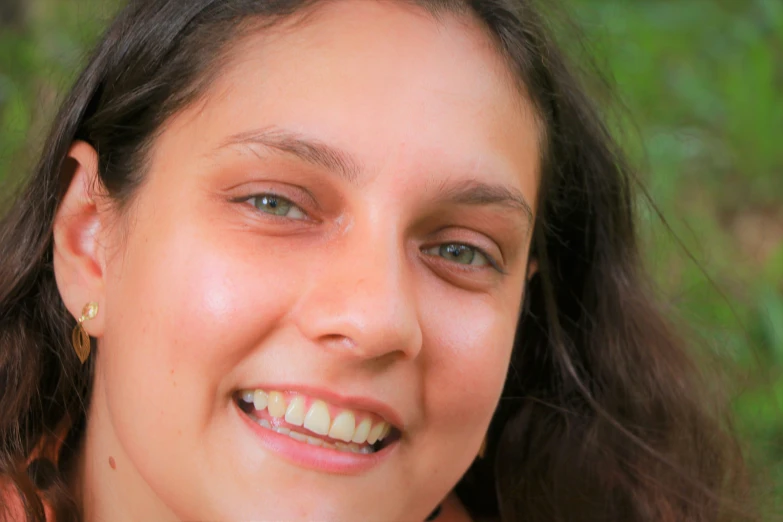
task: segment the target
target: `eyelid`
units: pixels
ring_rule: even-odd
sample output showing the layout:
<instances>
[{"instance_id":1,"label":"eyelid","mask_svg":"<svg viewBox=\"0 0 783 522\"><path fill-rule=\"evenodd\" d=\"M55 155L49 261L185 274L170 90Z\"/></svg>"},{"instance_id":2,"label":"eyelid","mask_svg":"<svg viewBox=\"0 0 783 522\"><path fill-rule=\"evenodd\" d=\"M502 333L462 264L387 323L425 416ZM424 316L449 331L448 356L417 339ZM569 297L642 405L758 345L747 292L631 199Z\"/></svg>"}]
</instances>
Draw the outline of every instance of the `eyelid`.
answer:
<instances>
[{"instance_id":1,"label":"eyelid","mask_svg":"<svg viewBox=\"0 0 783 522\"><path fill-rule=\"evenodd\" d=\"M440 247L444 245L448 245L452 244L465 246L474 250L481 255L484 256L488 263L488 267L503 275L507 273L498 261L484 249L480 247L465 241L446 241L421 247L422 252L433 257L440 257L434 254L427 254L425 251ZM470 268L471 265L462 265L453 261L449 261L441 257L442 260L454 266L458 269L466 271L477 271L483 268Z\"/></svg>"},{"instance_id":2,"label":"eyelid","mask_svg":"<svg viewBox=\"0 0 783 522\"><path fill-rule=\"evenodd\" d=\"M506 261L504 249L498 241L485 231L480 230L472 227L466 223L452 224L440 227L431 234L429 240L425 242L430 246L437 244L460 244L475 249L485 255L492 266L502 274L507 274L503 268L506 264ZM492 255L490 252L496 252Z\"/></svg>"},{"instance_id":3,"label":"eyelid","mask_svg":"<svg viewBox=\"0 0 783 522\"><path fill-rule=\"evenodd\" d=\"M258 179L249 180L225 189L227 194L236 194L236 197L232 197L232 201L237 202L241 202L241 200L264 195L272 195L286 199L296 204L301 208L309 207L320 211L320 204L311 191L301 185L289 183L284 181L260 176Z\"/></svg>"},{"instance_id":4,"label":"eyelid","mask_svg":"<svg viewBox=\"0 0 783 522\"><path fill-rule=\"evenodd\" d=\"M279 199L285 200L300 210L305 217L304 219L295 219L284 216L277 216L264 212L252 205L254 211L265 216L281 219L288 219L292 221L313 221L311 214L300 204L293 198L281 194L280 192L272 190L265 190L231 198L230 201L234 203L249 203L250 200L266 196L270 196Z\"/></svg>"},{"instance_id":5,"label":"eyelid","mask_svg":"<svg viewBox=\"0 0 783 522\"><path fill-rule=\"evenodd\" d=\"M480 247L467 243L457 243L474 249L486 258L488 262L490 267L494 269L500 273L505 275L505 272L498 261L484 249Z\"/></svg>"}]
</instances>

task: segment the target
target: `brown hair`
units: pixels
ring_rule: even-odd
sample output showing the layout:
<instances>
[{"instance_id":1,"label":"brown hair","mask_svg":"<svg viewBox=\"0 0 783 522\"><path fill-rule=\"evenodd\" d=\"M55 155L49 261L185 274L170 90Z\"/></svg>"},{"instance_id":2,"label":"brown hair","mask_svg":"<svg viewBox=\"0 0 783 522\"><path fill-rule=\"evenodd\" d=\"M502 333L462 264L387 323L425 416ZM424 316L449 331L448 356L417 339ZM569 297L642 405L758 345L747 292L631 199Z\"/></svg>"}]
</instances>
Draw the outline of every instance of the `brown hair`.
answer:
<instances>
[{"instance_id":1,"label":"brown hair","mask_svg":"<svg viewBox=\"0 0 783 522\"><path fill-rule=\"evenodd\" d=\"M410 0L436 14L447 11L474 17L487 28L537 112L543 131L541 187L531 255L540 268L528 285L505 389L489 432L487 458L477 461L457 486L458 495L474 515L532 522L614 520L623 522L753 520L741 503L747 494L744 465L725 412L714 405L684 344L660 312L641 264L635 229L633 175L623 155L530 0ZM81 366L68 341L73 322L57 291L52 264L52 229L55 213L71 178L66 154L74 140L87 140L98 152L101 183L119 204L131 197L143 173L146 153L165 121L206 92L220 58L251 18L270 25L320 2L315 0L134 0L121 12L104 37L58 113L35 172L0 224L0 411L0 479L13 485L23 502L28 521L44 521L42 497L51 505L58 522L80 519L80 508L68 492L67 475L83 436L93 374L92 363ZM54 471L28 475L28 462L37 446L53 447L58 426L70 425Z\"/></svg>"}]
</instances>

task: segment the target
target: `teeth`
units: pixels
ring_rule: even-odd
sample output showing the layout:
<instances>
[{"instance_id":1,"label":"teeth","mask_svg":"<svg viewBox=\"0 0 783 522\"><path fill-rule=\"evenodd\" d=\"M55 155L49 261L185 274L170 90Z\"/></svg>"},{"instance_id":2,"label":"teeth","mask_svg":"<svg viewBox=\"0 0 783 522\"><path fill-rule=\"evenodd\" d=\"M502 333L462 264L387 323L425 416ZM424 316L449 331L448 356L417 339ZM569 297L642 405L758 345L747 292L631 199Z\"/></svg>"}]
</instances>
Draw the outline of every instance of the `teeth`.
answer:
<instances>
[{"instance_id":1,"label":"teeth","mask_svg":"<svg viewBox=\"0 0 783 522\"><path fill-rule=\"evenodd\" d=\"M328 437L341 440L345 442L351 442L355 429L355 418L352 412L344 411L337 416L328 432Z\"/></svg>"},{"instance_id":2,"label":"teeth","mask_svg":"<svg viewBox=\"0 0 783 522\"><path fill-rule=\"evenodd\" d=\"M256 411L260 412L266 409L271 417L275 419L284 418L289 425L300 426L315 434L341 441L341 444L350 443L343 450L348 451L364 449L358 446L365 444L371 445L388 437L393 427L384 420L373 425L372 418L366 417L357 424L356 413L349 410L343 410L332 420L329 412L330 406L320 400L314 400L310 408L306 410L307 398L301 395L294 395L287 405L285 393L274 391L268 392L258 389L241 391L238 398L245 403L252 404ZM286 434L290 434L290 428L272 428L269 420L256 420L262 426ZM311 444L325 446L324 439L309 437L314 440ZM294 438L298 439L307 435L298 434Z\"/></svg>"},{"instance_id":3,"label":"teeth","mask_svg":"<svg viewBox=\"0 0 783 522\"><path fill-rule=\"evenodd\" d=\"M306 411L305 408L305 402L304 398L300 396L296 396L291 402L288 407L285 414L285 420L290 424L297 426L302 426L303 424Z\"/></svg>"},{"instance_id":4,"label":"teeth","mask_svg":"<svg viewBox=\"0 0 783 522\"><path fill-rule=\"evenodd\" d=\"M319 446L323 446L323 441L319 438L307 436L307 443L311 445Z\"/></svg>"},{"instance_id":5,"label":"teeth","mask_svg":"<svg viewBox=\"0 0 783 522\"><path fill-rule=\"evenodd\" d=\"M366 445L360 446L354 443L349 443L339 442L331 443L323 440L317 437L308 436L285 427L272 427L270 423L265 419L255 420L260 426L283 435L287 435L291 438L299 442L303 442L314 446L356 454L369 454L373 453L373 449Z\"/></svg>"},{"instance_id":6,"label":"teeth","mask_svg":"<svg viewBox=\"0 0 783 522\"><path fill-rule=\"evenodd\" d=\"M357 426L351 441L358 444L361 444L365 442L370 432L371 426L372 424L370 418L366 418Z\"/></svg>"},{"instance_id":7,"label":"teeth","mask_svg":"<svg viewBox=\"0 0 783 522\"><path fill-rule=\"evenodd\" d=\"M380 422L372 427L369 434L367 438L367 444L374 444L379 438L386 428L386 422Z\"/></svg>"},{"instance_id":8,"label":"teeth","mask_svg":"<svg viewBox=\"0 0 783 522\"><path fill-rule=\"evenodd\" d=\"M307 442L308 437L304 435L294 431L291 431L287 434L292 438L300 442Z\"/></svg>"},{"instance_id":9,"label":"teeth","mask_svg":"<svg viewBox=\"0 0 783 522\"><path fill-rule=\"evenodd\" d=\"M355 444L348 444L337 442L336 447L342 451L347 452L355 453L359 453L361 452L361 448Z\"/></svg>"},{"instance_id":10,"label":"teeth","mask_svg":"<svg viewBox=\"0 0 783 522\"><path fill-rule=\"evenodd\" d=\"M261 411L267 408L268 402L268 395L264 391L260 390L256 390L253 394L252 401L256 410Z\"/></svg>"},{"instance_id":11,"label":"teeth","mask_svg":"<svg viewBox=\"0 0 783 522\"><path fill-rule=\"evenodd\" d=\"M286 412L286 408L285 401L283 394L279 392L271 392L268 396L268 410L270 415L275 418L279 418L283 416Z\"/></svg>"},{"instance_id":12,"label":"teeth","mask_svg":"<svg viewBox=\"0 0 783 522\"><path fill-rule=\"evenodd\" d=\"M329 433L331 438L331 432L329 431L330 417L327 405L321 401L315 401L310 408L304 420L303 427L319 435L325 435ZM335 422L340 418L339 414Z\"/></svg>"}]
</instances>

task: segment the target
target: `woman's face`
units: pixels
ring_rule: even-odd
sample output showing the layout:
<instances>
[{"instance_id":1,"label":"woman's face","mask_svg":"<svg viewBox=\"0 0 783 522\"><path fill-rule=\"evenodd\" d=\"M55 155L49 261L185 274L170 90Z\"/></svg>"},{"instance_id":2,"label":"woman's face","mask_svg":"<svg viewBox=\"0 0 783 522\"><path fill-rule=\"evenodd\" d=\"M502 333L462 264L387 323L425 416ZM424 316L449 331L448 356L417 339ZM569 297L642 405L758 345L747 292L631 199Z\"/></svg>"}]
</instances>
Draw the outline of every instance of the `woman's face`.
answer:
<instances>
[{"instance_id":1,"label":"woman's face","mask_svg":"<svg viewBox=\"0 0 783 522\"><path fill-rule=\"evenodd\" d=\"M498 401L506 375L526 276L532 205L537 196L537 126L496 49L475 22L450 16L438 21L419 9L383 2L345 1L322 5L314 16L252 36L236 45L204 100L171 120L155 143L146 177L118 226L106 227L108 257L102 274L104 293L99 297L103 322L87 446L102 488L115 488L111 503L118 512L149 514L159 509L189 520L407 520L425 516L457 482L475 458ZM386 439L372 446L363 441L380 433Z\"/></svg>"}]
</instances>

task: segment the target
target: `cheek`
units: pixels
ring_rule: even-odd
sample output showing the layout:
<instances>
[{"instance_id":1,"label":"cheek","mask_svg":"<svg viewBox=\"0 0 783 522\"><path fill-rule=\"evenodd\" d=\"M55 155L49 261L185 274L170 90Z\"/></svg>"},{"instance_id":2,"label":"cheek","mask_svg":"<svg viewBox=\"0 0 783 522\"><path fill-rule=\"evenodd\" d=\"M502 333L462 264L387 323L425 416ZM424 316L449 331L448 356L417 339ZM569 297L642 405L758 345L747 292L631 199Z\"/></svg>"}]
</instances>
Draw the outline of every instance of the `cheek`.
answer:
<instances>
[{"instance_id":1,"label":"cheek","mask_svg":"<svg viewBox=\"0 0 783 522\"><path fill-rule=\"evenodd\" d=\"M465 472L475 459L497 405L505 381L516 325L515 306L504 307L483 297L476 297L466 300L461 301L451 298L431 299L422 320L427 326L425 342L430 349L425 351L424 399L426 426L415 451L419 477L431 477L420 485L422 490L430 488L433 496L444 495ZM432 473L437 469L440 482Z\"/></svg>"},{"instance_id":2,"label":"cheek","mask_svg":"<svg viewBox=\"0 0 783 522\"><path fill-rule=\"evenodd\" d=\"M240 358L254 339L260 340L268 327L273 326L290 304L286 301L295 295L290 276L291 264L278 262L274 253L239 244L227 236L205 237L203 231L180 225L176 231L149 242L126 257L120 274L113 278L116 284L110 293L115 303L121 303L124 310L114 331L139 330L134 337L141 343L134 356L140 353L154 354L156 362L165 366L196 365L211 367L217 362L223 370L232 367L232 357Z\"/></svg>"},{"instance_id":3,"label":"cheek","mask_svg":"<svg viewBox=\"0 0 783 522\"><path fill-rule=\"evenodd\" d=\"M469 300L458 306L454 306L454 301L440 300L440 304L428 307L426 319L429 344L438 348L428 351L430 373L426 383L434 413L444 424L444 429L452 430L461 425L460 432L470 431L469 425L482 432L490 421L504 384L513 343L516 321L513 306L506 308L482 296Z\"/></svg>"},{"instance_id":4,"label":"cheek","mask_svg":"<svg viewBox=\"0 0 783 522\"><path fill-rule=\"evenodd\" d=\"M102 345L110 411L121 412L114 415L115 427L141 433L183 433L198 436L227 402L232 391L231 373L248 354L257 348L265 337L285 316L297 291L293 285L284 283L291 280L292 263L280 263L275 254L245 241L238 241L229 233L214 234L194 220L173 220L168 229L159 218L153 227L135 232L121 261L111 266L107 291L107 326Z\"/></svg>"}]
</instances>

